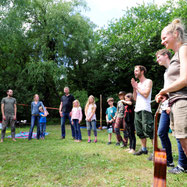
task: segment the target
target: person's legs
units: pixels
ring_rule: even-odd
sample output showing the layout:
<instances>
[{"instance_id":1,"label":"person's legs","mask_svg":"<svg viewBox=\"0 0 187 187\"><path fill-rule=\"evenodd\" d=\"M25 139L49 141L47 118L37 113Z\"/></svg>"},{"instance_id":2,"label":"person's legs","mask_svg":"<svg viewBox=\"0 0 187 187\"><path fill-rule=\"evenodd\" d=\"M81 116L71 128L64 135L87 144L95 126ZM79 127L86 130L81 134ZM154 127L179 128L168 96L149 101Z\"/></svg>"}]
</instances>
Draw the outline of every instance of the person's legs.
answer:
<instances>
[{"instance_id":1,"label":"person's legs","mask_svg":"<svg viewBox=\"0 0 187 187\"><path fill-rule=\"evenodd\" d=\"M86 124L88 133L88 143L92 142L91 141L91 122L87 121L86 120Z\"/></svg>"},{"instance_id":2,"label":"person's legs","mask_svg":"<svg viewBox=\"0 0 187 187\"><path fill-rule=\"evenodd\" d=\"M187 138L182 138L184 139L179 139L183 150L186 156L187 156Z\"/></svg>"},{"instance_id":3,"label":"person's legs","mask_svg":"<svg viewBox=\"0 0 187 187\"><path fill-rule=\"evenodd\" d=\"M2 123L1 138L1 142L5 141L4 140L5 135L7 126L9 121L8 116L4 116L6 117L6 120L3 120Z\"/></svg>"},{"instance_id":4,"label":"person's legs","mask_svg":"<svg viewBox=\"0 0 187 187\"><path fill-rule=\"evenodd\" d=\"M178 160L178 165L170 170L168 170L168 172L174 174L178 174L183 172L187 172L187 158L183 150L179 139L177 139L178 155L179 153Z\"/></svg>"},{"instance_id":5,"label":"person's legs","mask_svg":"<svg viewBox=\"0 0 187 187\"><path fill-rule=\"evenodd\" d=\"M122 142L123 140L120 134L120 127L122 122L122 118L118 118L117 116L116 121L114 127L116 135L117 140L120 144L121 140Z\"/></svg>"},{"instance_id":6,"label":"person's legs","mask_svg":"<svg viewBox=\"0 0 187 187\"><path fill-rule=\"evenodd\" d=\"M64 138L65 138L65 123L66 117L65 113L62 113L63 116L61 118L61 137Z\"/></svg>"},{"instance_id":7,"label":"person's legs","mask_svg":"<svg viewBox=\"0 0 187 187\"><path fill-rule=\"evenodd\" d=\"M172 150L171 144L168 134L170 122L170 120L169 115L165 112L167 111L162 111L160 118L158 130L158 136L160 137L161 143L163 148L166 149L167 159L167 163L170 164L168 163L173 163Z\"/></svg>"},{"instance_id":8,"label":"person's legs","mask_svg":"<svg viewBox=\"0 0 187 187\"><path fill-rule=\"evenodd\" d=\"M31 126L29 132L28 140L31 140L32 139L32 135L35 123L36 117L37 116L31 116Z\"/></svg>"},{"instance_id":9,"label":"person's legs","mask_svg":"<svg viewBox=\"0 0 187 187\"><path fill-rule=\"evenodd\" d=\"M37 127L37 138L39 141L40 137L40 126L39 121L40 117L38 116L36 117Z\"/></svg>"},{"instance_id":10,"label":"person's legs","mask_svg":"<svg viewBox=\"0 0 187 187\"><path fill-rule=\"evenodd\" d=\"M187 156L185 154L181 145L181 143L179 139L177 139L177 144L179 156L178 159L178 164L186 170L187 170Z\"/></svg>"},{"instance_id":11,"label":"person's legs","mask_svg":"<svg viewBox=\"0 0 187 187\"><path fill-rule=\"evenodd\" d=\"M130 130L129 134L130 144L130 149L131 149L135 150L136 146L136 142L135 131L134 133L135 130L133 126L131 126L135 124L130 124Z\"/></svg>"},{"instance_id":12,"label":"person's legs","mask_svg":"<svg viewBox=\"0 0 187 187\"><path fill-rule=\"evenodd\" d=\"M45 138L46 128L46 123L44 123L43 126L43 138Z\"/></svg>"},{"instance_id":13,"label":"person's legs","mask_svg":"<svg viewBox=\"0 0 187 187\"><path fill-rule=\"evenodd\" d=\"M74 140L75 138L75 131L74 127L71 122L71 118L70 113L67 113L69 121L69 122L71 126L72 136Z\"/></svg>"},{"instance_id":14,"label":"person's legs","mask_svg":"<svg viewBox=\"0 0 187 187\"><path fill-rule=\"evenodd\" d=\"M44 136L42 135L44 134L43 127L44 123L39 123L40 129L40 137L43 139Z\"/></svg>"},{"instance_id":15,"label":"person's legs","mask_svg":"<svg viewBox=\"0 0 187 187\"><path fill-rule=\"evenodd\" d=\"M95 138L94 142L96 143L97 141L97 133L96 120L92 120L94 121L91 121L92 129L93 129Z\"/></svg>"},{"instance_id":16,"label":"person's legs","mask_svg":"<svg viewBox=\"0 0 187 187\"><path fill-rule=\"evenodd\" d=\"M75 134L75 139L78 140L78 121L79 120L75 119L74 118L73 123Z\"/></svg>"},{"instance_id":17,"label":"person's legs","mask_svg":"<svg viewBox=\"0 0 187 187\"><path fill-rule=\"evenodd\" d=\"M79 121L78 120L77 127L78 139L78 140L82 140L82 137L80 127Z\"/></svg>"},{"instance_id":18,"label":"person's legs","mask_svg":"<svg viewBox=\"0 0 187 187\"><path fill-rule=\"evenodd\" d=\"M16 142L15 137L15 121L13 117L14 116L10 116L10 120L11 132L11 136L14 142L15 140Z\"/></svg>"}]
</instances>

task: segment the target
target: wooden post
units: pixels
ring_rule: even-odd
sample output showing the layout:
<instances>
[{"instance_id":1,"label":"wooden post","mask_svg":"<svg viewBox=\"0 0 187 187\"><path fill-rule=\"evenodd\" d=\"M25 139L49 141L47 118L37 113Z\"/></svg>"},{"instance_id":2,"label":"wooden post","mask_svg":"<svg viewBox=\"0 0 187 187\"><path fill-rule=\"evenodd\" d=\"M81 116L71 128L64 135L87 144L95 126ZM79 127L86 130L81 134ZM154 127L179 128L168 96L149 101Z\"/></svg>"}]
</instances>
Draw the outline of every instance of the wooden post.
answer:
<instances>
[{"instance_id":1,"label":"wooden post","mask_svg":"<svg viewBox=\"0 0 187 187\"><path fill-rule=\"evenodd\" d=\"M102 129L102 95L100 95L100 125L99 129L103 130Z\"/></svg>"}]
</instances>

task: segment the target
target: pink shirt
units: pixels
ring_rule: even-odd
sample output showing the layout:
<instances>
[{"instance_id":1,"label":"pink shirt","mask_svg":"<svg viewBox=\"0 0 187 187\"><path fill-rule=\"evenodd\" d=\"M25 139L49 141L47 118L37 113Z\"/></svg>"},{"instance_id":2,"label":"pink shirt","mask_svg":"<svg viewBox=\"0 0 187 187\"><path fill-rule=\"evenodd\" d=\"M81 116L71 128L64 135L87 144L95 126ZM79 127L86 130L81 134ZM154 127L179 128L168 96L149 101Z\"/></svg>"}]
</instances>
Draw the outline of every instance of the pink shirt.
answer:
<instances>
[{"instance_id":1,"label":"pink shirt","mask_svg":"<svg viewBox=\"0 0 187 187\"><path fill-rule=\"evenodd\" d=\"M81 107L73 107L72 110L72 114L71 119L73 120L74 119L78 119L80 122L82 119L82 111Z\"/></svg>"}]
</instances>

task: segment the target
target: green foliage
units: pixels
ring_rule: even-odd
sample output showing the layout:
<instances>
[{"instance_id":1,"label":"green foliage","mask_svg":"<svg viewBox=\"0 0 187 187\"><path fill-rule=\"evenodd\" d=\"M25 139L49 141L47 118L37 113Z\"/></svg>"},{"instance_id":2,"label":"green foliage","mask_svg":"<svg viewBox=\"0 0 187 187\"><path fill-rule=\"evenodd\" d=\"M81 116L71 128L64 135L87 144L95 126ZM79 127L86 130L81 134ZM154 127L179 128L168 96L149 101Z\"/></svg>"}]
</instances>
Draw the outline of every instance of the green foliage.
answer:
<instances>
[{"instance_id":1,"label":"green foliage","mask_svg":"<svg viewBox=\"0 0 187 187\"><path fill-rule=\"evenodd\" d=\"M84 109L86 103L88 99L88 95L87 91L83 90L76 90L73 94L74 98L78 100L79 100L80 104L82 109Z\"/></svg>"},{"instance_id":2,"label":"green foliage","mask_svg":"<svg viewBox=\"0 0 187 187\"><path fill-rule=\"evenodd\" d=\"M63 86L68 85L76 97L80 99L81 105L85 105L86 96L93 95L97 98L102 94L105 111L106 97L113 96L117 102L117 93L121 90L128 92L132 92L130 81L133 76L134 66L138 64L144 65L148 70L147 77L153 79L153 97L163 86L163 78L164 68L160 67L156 64L155 55L156 51L162 48L160 37L161 30L176 17L180 17L187 27L187 3L185 0L167 1L166 4L159 7L153 4L144 4L127 10L120 19L111 21L106 29L102 29L95 31L95 25L87 18L81 14L81 11L88 9L84 0L74 0L70 1L60 0L56 1L52 0L2 0L0 7L0 98L5 97L7 88L13 89L18 102L29 104L32 100L34 94L38 93L46 106L58 107L60 98L63 93ZM27 119L30 115L29 109L18 107L18 115ZM51 111L50 116L57 117L56 111Z\"/></svg>"}]
</instances>

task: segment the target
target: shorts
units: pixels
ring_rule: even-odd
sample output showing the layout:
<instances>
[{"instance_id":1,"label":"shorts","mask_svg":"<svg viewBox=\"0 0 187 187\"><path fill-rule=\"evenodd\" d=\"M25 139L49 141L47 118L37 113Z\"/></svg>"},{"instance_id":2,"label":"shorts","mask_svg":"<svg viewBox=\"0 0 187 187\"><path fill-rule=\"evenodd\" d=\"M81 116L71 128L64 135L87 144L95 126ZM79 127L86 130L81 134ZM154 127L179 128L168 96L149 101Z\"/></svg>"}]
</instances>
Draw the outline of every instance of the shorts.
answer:
<instances>
[{"instance_id":1,"label":"shorts","mask_svg":"<svg viewBox=\"0 0 187 187\"><path fill-rule=\"evenodd\" d=\"M177 101L172 105L170 115L170 127L172 130L174 136L178 139L180 139L187 138L187 100L184 100L182 99Z\"/></svg>"},{"instance_id":2,"label":"shorts","mask_svg":"<svg viewBox=\"0 0 187 187\"><path fill-rule=\"evenodd\" d=\"M135 112L135 117L134 122L137 135L141 139L148 138L153 139L154 125L154 123L152 113L145 110L141 110L143 111Z\"/></svg>"},{"instance_id":3,"label":"shorts","mask_svg":"<svg viewBox=\"0 0 187 187\"><path fill-rule=\"evenodd\" d=\"M107 131L109 134L113 132L114 132L114 124L116 123L113 122L111 123L107 123Z\"/></svg>"}]
</instances>

